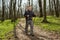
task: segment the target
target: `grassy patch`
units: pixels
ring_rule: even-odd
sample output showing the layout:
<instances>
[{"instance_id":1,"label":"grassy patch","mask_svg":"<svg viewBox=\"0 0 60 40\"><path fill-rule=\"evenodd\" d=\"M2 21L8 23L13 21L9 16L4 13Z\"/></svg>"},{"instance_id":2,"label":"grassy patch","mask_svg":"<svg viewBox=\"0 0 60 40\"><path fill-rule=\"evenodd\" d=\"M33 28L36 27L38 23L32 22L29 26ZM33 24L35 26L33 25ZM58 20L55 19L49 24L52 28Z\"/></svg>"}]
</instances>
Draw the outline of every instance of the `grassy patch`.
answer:
<instances>
[{"instance_id":1,"label":"grassy patch","mask_svg":"<svg viewBox=\"0 0 60 40\"><path fill-rule=\"evenodd\" d=\"M42 29L50 31L55 31L60 32L60 18L59 18L48 16L47 18L48 22L51 22L49 23L41 23L43 19L44 18L39 18L37 17L32 20L34 20L34 24L37 25L39 25Z\"/></svg>"},{"instance_id":2,"label":"grassy patch","mask_svg":"<svg viewBox=\"0 0 60 40\"><path fill-rule=\"evenodd\" d=\"M16 25L18 23L18 19L17 21L13 23L13 22L10 21L12 20L5 20L5 21L1 23L0 21L0 38L6 38L6 35L4 35L13 30L15 24ZM11 34L10 33L10 35L11 35Z\"/></svg>"}]
</instances>

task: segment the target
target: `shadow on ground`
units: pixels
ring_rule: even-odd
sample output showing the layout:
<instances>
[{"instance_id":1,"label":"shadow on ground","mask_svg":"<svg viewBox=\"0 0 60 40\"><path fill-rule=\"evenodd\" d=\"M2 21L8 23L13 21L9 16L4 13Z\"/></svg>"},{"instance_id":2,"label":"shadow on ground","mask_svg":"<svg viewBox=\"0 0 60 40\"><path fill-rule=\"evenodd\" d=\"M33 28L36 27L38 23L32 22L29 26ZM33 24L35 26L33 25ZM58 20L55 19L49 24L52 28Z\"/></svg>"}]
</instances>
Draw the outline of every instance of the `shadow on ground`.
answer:
<instances>
[{"instance_id":1,"label":"shadow on ground","mask_svg":"<svg viewBox=\"0 0 60 40\"><path fill-rule=\"evenodd\" d=\"M54 40L51 38L46 37L48 36L39 35L41 34L34 33L34 36L28 35L30 34L26 35L24 31L24 27L20 24L19 23L20 27L18 25L18 28L24 33L22 34L26 36L31 40L43 40L47 39Z\"/></svg>"}]
</instances>

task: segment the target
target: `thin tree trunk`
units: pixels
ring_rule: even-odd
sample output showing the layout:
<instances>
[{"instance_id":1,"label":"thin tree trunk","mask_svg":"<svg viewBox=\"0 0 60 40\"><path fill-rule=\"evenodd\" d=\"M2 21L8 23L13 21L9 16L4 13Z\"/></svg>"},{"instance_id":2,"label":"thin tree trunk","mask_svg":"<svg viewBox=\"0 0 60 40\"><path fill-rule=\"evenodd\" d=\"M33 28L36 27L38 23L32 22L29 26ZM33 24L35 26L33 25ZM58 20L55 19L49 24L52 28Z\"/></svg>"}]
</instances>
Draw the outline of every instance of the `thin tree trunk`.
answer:
<instances>
[{"instance_id":1,"label":"thin tree trunk","mask_svg":"<svg viewBox=\"0 0 60 40\"><path fill-rule=\"evenodd\" d=\"M29 4L30 7L30 0L28 0Z\"/></svg>"},{"instance_id":2,"label":"thin tree trunk","mask_svg":"<svg viewBox=\"0 0 60 40\"><path fill-rule=\"evenodd\" d=\"M16 0L15 0L14 7L14 20L18 19L16 17Z\"/></svg>"},{"instance_id":3,"label":"thin tree trunk","mask_svg":"<svg viewBox=\"0 0 60 40\"><path fill-rule=\"evenodd\" d=\"M31 1L32 11L33 9L33 0L31 0Z\"/></svg>"},{"instance_id":4,"label":"thin tree trunk","mask_svg":"<svg viewBox=\"0 0 60 40\"><path fill-rule=\"evenodd\" d=\"M58 6L58 2L60 1L56 0L52 0L54 1L54 5L56 17L59 17Z\"/></svg>"},{"instance_id":5,"label":"thin tree trunk","mask_svg":"<svg viewBox=\"0 0 60 40\"><path fill-rule=\"evenodd\" d=\"M31 6L33 6L33 0L31 0Z\"/></svg>"},{"instance_id":6,"label":"thin tree trunk","mask_svg":"<svg viewBox=\"0 0 60 40\"><path fill-rule=\"evenodd\" d=\"M18 19L20 17L19 12L19 0L18 1L18 6L17 17Z\"/></svg>"},{"instance_id":7,"label":"thin tree trunk","mask_svg":"<svg viewBox=\"0 0 60 40\"><path fill-rule=\"evenodd\" d=\"M40 10L40 17L43 17L42 8L42 0L39 0L39 4Z\"/></svg>"},{"instance_id":8,"label":"thin tree trunk","mask_svg":"<svg viewBox=\"0 0 60 40\"><path fill-rule=\"evenodd\" d=\"M21 6L22 0L20 0L20 17L24 16L22 14L22 10Z\"/></svg>"},{"instance_id":9,"label":"thin tree trunk","mask_svg":"<svg viewBox=\"0 0 60 40\"><path fill-rule=\"evenodd\" d=\"M53 1L51 1L51 15L54 16L54 13L53 10L54 12L53 8L54 4L53 6Z\"/></svg>"},{"instance_id":10,"label":"thin tree trunk","mask_svg":"<svg viewBox=\"0 0 60 40\"><path fill-rule=\"evenodd\" d=\"M12 8L12 0L10 0L10 3L9 12L10 10L9 15L9 19L12 19L12 13L13 15Z\"/></svg>"},{"instance_id":11,"label":"thin tree trunk","mask_svg":"<svg viewBox=\"0 0 60 40\"><path fill-rule=\"evenodd\" d=\"M16 17L16 0L14 0L13 7L13 15L12 22L15 22L17 18Z\"/></svg>"},{"instance_id":12,"label":"thin tree trunk","mask_svg":"<svg viewBox=\"0 0 60 40\"><path fill-rule=\"evenodd\" d=\"M46 9L46 0L44 0L44 17L43 22L45 23L49 22L47 20Z\"/></svg>"},{"instance_id":13,"label":"thin tree trunk","mask_svg":"<svg viewBox=\"0 0 60 40\"><path fill-rule=\"evenodd\" d=\"M58 8L59 4L59 0L56 0L56 17L59 17L59 13Z\"/></svg>"},{"instance_id":14,"label":"thin tree trunk","mask_svg":"<svg viewBox=\"0 0 60 40\"><path fill-rule=\"evenodd\" d=\"M49 0L49 14L51 14L51 1Z\"/></svg>"},{"instance_id":15,"label":"thin tree trunk","mask_svg":"<svg viewBox=\"0 0 60 40\"><path fill-rule=\"evenodd\" d=\"M4 0L2 0L2 21L1 19L2 23L4 20L5 8L5 6L4 8L5 4Z\"/></svg>"}]
</instances>

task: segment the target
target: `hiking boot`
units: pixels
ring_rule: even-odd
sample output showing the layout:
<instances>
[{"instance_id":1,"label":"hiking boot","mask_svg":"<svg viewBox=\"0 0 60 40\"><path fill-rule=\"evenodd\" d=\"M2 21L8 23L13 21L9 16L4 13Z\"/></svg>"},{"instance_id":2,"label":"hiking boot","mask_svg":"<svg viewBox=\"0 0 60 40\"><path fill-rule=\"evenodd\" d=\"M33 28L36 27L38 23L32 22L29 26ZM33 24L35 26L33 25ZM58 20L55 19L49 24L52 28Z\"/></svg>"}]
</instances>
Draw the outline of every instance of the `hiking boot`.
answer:
<instances>
[{"instance_id":1,"label":"hiking boot","mask_svg":"<svg viewBox=\"0 0 60 40\"><path fill-rule=\"evenodd\" d=\"M28 35L28 32L25 32L26 35Z\"/></svg>"},{"instance_id":2,"label":"hiking boot","mask_svg":"<svg viewBox=\"0 0 60 40\"><path fill-rule=\"evenodd\" d=\"M34 36L34 34L29 34L32 36Z\"/></svg>"}]
</instances>

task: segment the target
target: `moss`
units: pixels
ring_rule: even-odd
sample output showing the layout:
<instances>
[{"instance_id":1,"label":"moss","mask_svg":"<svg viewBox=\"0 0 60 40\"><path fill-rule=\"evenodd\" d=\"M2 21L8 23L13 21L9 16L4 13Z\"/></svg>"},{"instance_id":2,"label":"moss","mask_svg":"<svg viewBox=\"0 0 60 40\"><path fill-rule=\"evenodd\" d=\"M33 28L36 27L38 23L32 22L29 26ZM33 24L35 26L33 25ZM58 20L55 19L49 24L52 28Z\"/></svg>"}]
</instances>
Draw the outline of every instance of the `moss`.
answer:
<instances>
[{"instance_id":1,"label":"moss","mask_svg":"<svg viewBox=\"0 0 60 40\"><path fill-rule=\"evenodd\" d=\"M47 16L47 18L48 22L51 22L49 23L42 23L40 22L44 19L43 18L39 18L37 17L33 19L35 25L39 25L42 29L50 31L56 31L60 32L59 30L60 28L60 18L53 17L51 16ZM34 21L34 19L35 19L35 20Z\"/></svg>"},{"instance_id":2,"label":"moss","mask_svg":"<svg viewBox=\"0 0 60 40\"><path fill-rule=\"evenodd\" d=\"M17 25L18 21L18 19L16 22L12 23L11 20L5 20L4 22L0 23L0 38L6 38L6 33L8 35L7 33L13 30L14 29L14 25ZM12 35L12 34L8 34L10 35Z\"/></svg>"}]
</instances>

